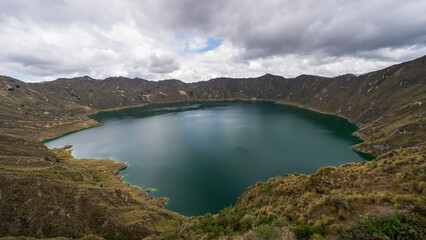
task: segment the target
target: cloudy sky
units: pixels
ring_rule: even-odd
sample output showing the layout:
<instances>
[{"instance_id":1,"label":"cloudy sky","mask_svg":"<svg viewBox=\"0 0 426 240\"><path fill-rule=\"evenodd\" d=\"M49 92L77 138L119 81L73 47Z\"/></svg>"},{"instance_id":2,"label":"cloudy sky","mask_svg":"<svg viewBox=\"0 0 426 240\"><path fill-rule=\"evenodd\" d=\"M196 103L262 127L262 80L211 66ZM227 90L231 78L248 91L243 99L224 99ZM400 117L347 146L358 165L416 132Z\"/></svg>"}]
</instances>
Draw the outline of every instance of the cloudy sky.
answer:
<instances>
[{"instance_id":1,"label":"cloudy sky","mask_svg":"<svg viewBox=\"0 0 426 240\"><path fill-rule=\"evenodd\" d=\"M207 1L193 0L98 0L0 0L0 75L7 75L26 81L52 80L61 77L70 77L88 75L94 78L103 78L111 76L139 77L152 80L169 79L173 78L191 82L220 77L254 77L268 73L291 77L303 74L333 76L349 73L360 74L426 55L426 1L404 0L300 0L211 0Z\"/></svg>"}]
</instances>

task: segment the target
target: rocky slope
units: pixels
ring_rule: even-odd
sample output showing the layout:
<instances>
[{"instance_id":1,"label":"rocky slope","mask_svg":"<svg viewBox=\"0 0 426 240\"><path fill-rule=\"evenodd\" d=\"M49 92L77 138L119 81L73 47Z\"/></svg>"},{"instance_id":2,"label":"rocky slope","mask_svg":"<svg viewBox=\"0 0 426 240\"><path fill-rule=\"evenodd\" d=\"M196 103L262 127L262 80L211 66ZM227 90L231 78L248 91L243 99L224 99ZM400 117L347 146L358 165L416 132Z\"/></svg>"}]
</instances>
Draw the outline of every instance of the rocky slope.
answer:
<instances>
[{"instance_id":1,"label":"rocky slope","mask_svg":"<svg viewBox=\"0 0 426 240\"><path fill-rule=\"evenodd\" d=\"M118 77L97 80L87 77L64 79L40 83L27 83L5 76L0 77L0 236L15 235L54 237L60 236L79 237L89 234L103 235L107 238L119 238L136 239L155 236L175 238L180 237L197 238L201 236L247 238L274 236L279 237L286 236L290 238L299 232L336 237L338 229L330 225L345 226L360 216L377 212L399 212L397 218L401 221L416 222L419 217L424 219L425 185L424 146L426 142L426 56L421 58L360 76L347 75L331 78L304 75L291 79L270 75L246 79L234 79L220 78L208 81L187 84L177 80L151 81ZM358 125L360 129L356 134L366 141L353 148L374 155L386 154L373 162L343 166L337 169L326 168L313 175L295 175L272 179L249 188L239 199L236 207L223 210L220 215L188 220L176 214L161 208L163 201L152 199L145 193L119 181L115 174L123 166L108 160L75 160L63 149L48 151L39 140L56 137L71 131L99 125L87 116L98 111L156 103L183 101L236 100L265 100L294 105L344 117ZM182 223L182 231L174 231ZM340 235L351 234L342 230ZM409 218L415 212L417 217Z\"/></svg>"}]
</instances>

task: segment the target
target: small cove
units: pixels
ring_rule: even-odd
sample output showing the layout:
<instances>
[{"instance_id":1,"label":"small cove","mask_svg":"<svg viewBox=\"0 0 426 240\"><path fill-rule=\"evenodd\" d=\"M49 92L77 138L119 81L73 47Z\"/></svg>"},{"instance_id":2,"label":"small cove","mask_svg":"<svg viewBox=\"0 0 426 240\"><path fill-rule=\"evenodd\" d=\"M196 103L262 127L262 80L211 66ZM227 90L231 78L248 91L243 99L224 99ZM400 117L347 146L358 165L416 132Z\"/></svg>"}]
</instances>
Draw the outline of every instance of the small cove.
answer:
<instances>
[{"instance_id":1,"label":"small cove","mask_svg":"<svg viewBox=\"0 0 426 240\"><path fill-rule=\"evenodd\" d=\"M49 148L62 147L68 144L73 145L73 155L77 158L110 158L128 163L129 167L120 173L124 180L143 189L152 188L156 190L150 193L155 197L168 197L169 201L165 207L187 216L216 213L221 209L234 203L247 187L275 176L295 172L311 174L323 166L338 166L345 163L363 161L368 158L351 150L351 146L361 141L351 134L357 130L356 126L341 118L294 107L264 102L215 102L211 103L188 103L153 105L116 111L98 113L92 117L105 125L70 134L45 143Z\"/></svg>"}]
</instances>

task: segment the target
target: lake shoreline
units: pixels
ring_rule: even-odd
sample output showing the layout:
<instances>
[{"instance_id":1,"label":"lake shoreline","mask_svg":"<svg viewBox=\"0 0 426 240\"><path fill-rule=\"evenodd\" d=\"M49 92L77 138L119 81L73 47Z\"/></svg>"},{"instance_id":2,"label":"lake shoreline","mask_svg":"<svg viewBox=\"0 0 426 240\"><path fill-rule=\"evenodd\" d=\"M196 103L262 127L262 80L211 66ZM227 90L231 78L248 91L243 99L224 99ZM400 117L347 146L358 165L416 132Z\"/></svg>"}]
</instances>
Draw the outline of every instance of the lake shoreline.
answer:
<instances>
[{"instance_id":1,"label":"lake shoreline","mask_svg":"<svg viewBox=\"0 0 426 240\"><path fill-rule=\"evenodd\" d=\"M145 107L155 105L165 104L184 103L190 104L203 103L228 102L263 102L274 103L274 104L290 106L311 111L322 114L334 116L345 119L359 128L351 134L360 139L360 143L351 146L352 150L360 154L367 156L370 160L375 159L377 155L368 151L368 150L358 146L367 140L366 136L360 133L360 131L364 126L359 123L348 118L346 115L335 113L323 111L313 108L303 104L281 100L267 99L242 99L232 98L230 99L197 100L185 101L170 101L151 103L135 105L136 106L128 106L97 111L94 113L86 116L101 124L101 123L95 119L91 117L99 113L106 112L112 112L127 109ZM88 128L84 128L77 131L86 130ZM58 137L52 138L57 139ZM68 134L65 134L60 137Z\"/></svg>"},{"instance_id":2,"label":"lake shoreline","mask_svg":"<svg viewBox=\"0 0 426 240\"><path fill-rule=\"evenodd\" d=\"M234 102L239 103L267 103L280 105L284 105L297 108L296 109L306 110L314 112L321 114L330 115L345 119L348 123L354 124L343 117L333 114L316 111L314 111L311 109L305 108L295 105L275 101L267 100L250 100L228 99L226 100L204 101L185 101L161 103L146 104L142 106L130 107L123 108L119 109L114 109L106 111L99 111L94 114L89 115L90 118L95 120L103 125L102 121L96 120L93 116L98 113L103 112L112 112L124 109L135 108L150 106L161 104L167 104L180 103L187 104L208 103L214 103L219 102L230 103ZM133 184L132 181L125 181L123 176L118 176L123 182L132 186L138 187L141 191L145 191L150 189L149 187L145 190L141 188L137 185ZM52 140L68 135L72 133L79 132L77 131L73 131L53 139ZM88 129L93 127L85 128L78 130L80 131ZM127 168L122 168L117 175L121 172ZM115 161L122 163L121 161L110 158ZM275 175L270 175L271 178ZM165 204L166 206L168 201L166 201ZM129 165L125 162L126 166ZM189 216L193 216L188 214L187 214ZM180 215L187 216L182 214ZM49 141L44 141L47 142ZM328 165L323 165L326 166ZM292 172L287 172L290 173Z\"/></svg>"}]
</instances>

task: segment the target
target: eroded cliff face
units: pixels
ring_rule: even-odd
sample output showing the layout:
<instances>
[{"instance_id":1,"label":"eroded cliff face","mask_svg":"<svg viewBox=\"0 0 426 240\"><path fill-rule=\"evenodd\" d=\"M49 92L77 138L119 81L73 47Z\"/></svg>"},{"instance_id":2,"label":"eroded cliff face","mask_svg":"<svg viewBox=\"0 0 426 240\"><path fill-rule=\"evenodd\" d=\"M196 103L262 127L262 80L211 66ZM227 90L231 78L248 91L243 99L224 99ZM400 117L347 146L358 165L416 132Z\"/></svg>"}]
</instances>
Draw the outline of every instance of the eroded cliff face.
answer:
<instances>
[{"instance_id":1,"label":"eroded cliff face","mask_svg":"<svg viewBox=\"0 0 426 240\"><path fill-rule=\"evenodd\" d=\"M265 100L294 105L344 117L361 127L356 134L366 141L352 148L356 150L372 154L377 156L395 149L426 145L426 139L426 56L421 58L357 77L353 75L345 75L333 78L303 75L293 79L270 75L247 79L233 79L221 78L203 82L187 84L177 80L169 80L157 82L119 77L97 80L86 77L63 79L41 83L27 83L8 77L0 77L0 217L0 235L27 235L80 237L86 234L107 234L134 239L144 236L155 236L173 228L185 219L169 211L161 209L161 200L153 200L148 195L121 182L114 175L121 166L109 160L74 160L63 150L48 151L38 140L56 137L68 132L100 124L86 116L102 110L180 101ZM261 202L255 209L262 209L271 203ZM416 179L415 183L423 187L424 179ZM383 179L392 178L392 174L384 172ZM424 192L416 194L424 201ZM296 194L295 201L301 201L302 197ZM404 183L406 178L398 178L400 183ZM264 212L262 216L269 216L271 212ZM354 212L353 217L364 212ZM358 177L363 176L364 172L358 172ZM247 192L241 199L251 194ZM293 203L285 203L285 208ZM409 155L415 154L407 150Z\"/></svg>"}]
</instances>

